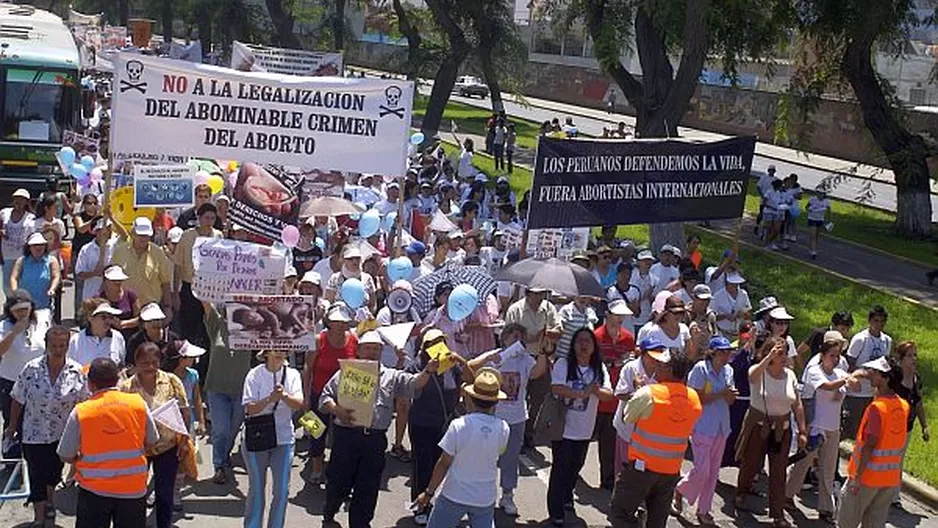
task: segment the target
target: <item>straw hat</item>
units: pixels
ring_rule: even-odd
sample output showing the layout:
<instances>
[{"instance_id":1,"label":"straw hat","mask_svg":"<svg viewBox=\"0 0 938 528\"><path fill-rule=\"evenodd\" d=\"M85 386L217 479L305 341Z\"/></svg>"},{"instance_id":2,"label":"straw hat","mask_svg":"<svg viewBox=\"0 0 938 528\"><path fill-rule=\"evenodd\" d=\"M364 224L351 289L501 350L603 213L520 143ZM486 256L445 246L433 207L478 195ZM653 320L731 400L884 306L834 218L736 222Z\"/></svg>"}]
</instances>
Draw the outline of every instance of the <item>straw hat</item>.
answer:
<instances>
[{"instance_id":1,"label":"straw hat","mask_svg":"<svg viewBox=\"0 0 938 528\"><path fill-rule=\"evenodd\" d=\"M500 389L501 383L501 377L498 371L489 367L483 367L477 372L473 384L463 384L463 389L467 394L476 399L487 401L497 401L507 399L507 395Z\"/></svg>"}]
</instances>

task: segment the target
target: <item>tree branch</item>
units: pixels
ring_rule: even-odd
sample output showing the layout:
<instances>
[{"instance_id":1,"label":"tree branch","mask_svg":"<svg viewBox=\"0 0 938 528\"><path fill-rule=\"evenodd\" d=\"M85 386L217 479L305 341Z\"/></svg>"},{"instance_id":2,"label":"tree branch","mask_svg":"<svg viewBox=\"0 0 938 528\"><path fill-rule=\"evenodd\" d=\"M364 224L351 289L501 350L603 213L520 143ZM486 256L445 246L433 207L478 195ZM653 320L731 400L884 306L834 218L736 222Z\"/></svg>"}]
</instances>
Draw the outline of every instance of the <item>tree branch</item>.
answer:
<instances>
[{"instance_id":1,"label":"tree branch","mask_svg":"<svg viewBox=\"0 0 938 528\"><path fill-rule=\"evenodd\" d=\"M603 69L616 83L620 88L628 101L636 108L643 104L643 94L642 85L621 63L619 59L621 50L617 45L610 46L605 43L609 36L603 31L612 31L611 26L605 23L606 7L606 0L585 0L584 6L586 25L594 44L594 48L597 58Z\"/></svg>"}]
</instances>

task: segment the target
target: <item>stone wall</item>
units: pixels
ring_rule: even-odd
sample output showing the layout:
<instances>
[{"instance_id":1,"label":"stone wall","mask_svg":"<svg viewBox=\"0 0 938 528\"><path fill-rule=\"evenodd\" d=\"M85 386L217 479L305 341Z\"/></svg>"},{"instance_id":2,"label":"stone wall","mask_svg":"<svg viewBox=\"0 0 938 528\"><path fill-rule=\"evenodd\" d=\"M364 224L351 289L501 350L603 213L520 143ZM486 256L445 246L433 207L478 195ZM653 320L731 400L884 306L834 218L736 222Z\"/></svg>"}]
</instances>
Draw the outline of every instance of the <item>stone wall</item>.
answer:
<instances>
[{"instance_id":1,"label":"stone wall","mask_svg":"<svg viewBox=\"0 0 938 528\"><path fill-rule=\"evenodd\" d=\"M700 84L681 125L720 133L736 135L756 135L761 141L773 142L779 95L775 93ZM804 146L809 152L875 165L885 165L882 153L875 145L863 122L859 106L852 102L823 101L811 116L810 146ZM595 69L576 66L529 62L527 74L529 82L525 92L528 96L588 107L603 108L608 94L614 87L610 80ZM361 43L358 49L346 56L347 63L383 70L399 71L406 60L406 48L381 44ZM906 115L910 129L938 139L938 113L911 111ZM626 99L619 94L617 101L624 106Z\"/></svg>"}]
</instances>

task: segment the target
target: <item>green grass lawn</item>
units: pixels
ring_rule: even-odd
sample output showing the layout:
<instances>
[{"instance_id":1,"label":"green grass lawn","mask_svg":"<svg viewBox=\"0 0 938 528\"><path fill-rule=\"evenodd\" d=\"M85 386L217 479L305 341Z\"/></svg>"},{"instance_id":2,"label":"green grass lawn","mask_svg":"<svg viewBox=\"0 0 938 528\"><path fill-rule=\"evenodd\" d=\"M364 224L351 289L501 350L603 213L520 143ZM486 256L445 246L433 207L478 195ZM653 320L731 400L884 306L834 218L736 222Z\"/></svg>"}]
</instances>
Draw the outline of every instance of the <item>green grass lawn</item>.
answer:
<instances>
[{"instance_id":1,"label":"green grass lawn","mask_svg":"<svg viewBox=\"0 0 938 528\"><path fill-rule=\"evenodd\" d=\"M867 309L876 304L882 304L890 314L887 331L897 343L912 339L918 344L920 374L926 387L925 398L927 413L934 420L938 415L938 391L929 389L938 386L938 311L919 307L900 298L840 279L830 274L767 252L741 246L740 259L743 273L748 281L746 287L754 303L766 295L776 296L796 318L792 326L792 335L798 343L807 337L813 328L828 324L832 313L841 310L852 310L856 323L854 331L863 329ZM938 486L938 458L934 457L934 447L929 448L922 440L920 429L916 426L907 456L905 470L933 486ZM686 225L687 229L700 235L705 264L717 262L725 249L732 246L731 239ZM618 233L620 237L633 239L637 244L647 244L649 240L648 225L620 226ZM519 197L531 186L532 173L524 168L516 168L511 178L512 186ZM493 162L490 157L477 154L474 159L478 168L489 174L495 174ZM758 199L751 195L746 206L758 208ZM868 213L855 213L848 218L865 218L871 222ZM844 221L835 214L834 221L843 225ZM853 205L843 204L844 208L855 209Z\"/></svg>"},{"instance_id":2,"label":"green grass lawn","mask_svg":"<svg viewBox=\"0 0 938 528\"><path fill-rule=\"evenodd\" d=\"M853 203L839 200L831 200L831 218L835 226L830 236L861 244L928 265L938 266L935 242L903 239L896 236L892 228L895 218L894 214ZM454 119L462 132L485 136L485 125L490 114L488 110L456 102L449 102L444 115L444 125ZM517 128L519 146L533 149L536 143L539 127L538 123L511 117ZM750 187L745 208L748 213L754 215L758 213L759 198L753 183ZM513 178L517 183L516 188L528 189L531 184L530 172L516 170ZM477 155L477 165L488 174L496 174L492 161ZM414 114L422 117L426 107L427 97L419 95L415 103ZM802 227L807 227L805 215L798 221ZM801 206L806 205L806 198Z\"/></svg>"}]
</instances>

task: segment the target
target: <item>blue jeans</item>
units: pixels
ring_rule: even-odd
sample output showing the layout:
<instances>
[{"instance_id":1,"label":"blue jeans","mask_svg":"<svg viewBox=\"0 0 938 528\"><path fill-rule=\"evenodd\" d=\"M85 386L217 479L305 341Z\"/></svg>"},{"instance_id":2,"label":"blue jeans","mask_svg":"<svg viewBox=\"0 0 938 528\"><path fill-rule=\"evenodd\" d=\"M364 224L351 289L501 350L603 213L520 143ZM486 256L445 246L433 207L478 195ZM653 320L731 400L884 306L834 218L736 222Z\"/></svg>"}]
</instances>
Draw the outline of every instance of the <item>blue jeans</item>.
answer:
<instances>
[{"instance_id":1,"label":"blue jeans","mask_svg":"<svg viewBox=\"0 0 938 528\"><path fill-rule=\"evenodd\" d=\"M427 528L454 528L459 525L461 519L464 515L468 515L470 528L494 528L494 502L491 506L483 507L469 506L456 503L441 495L436 500L430 516Z\"/></svg>"},{"instance_id":2,"label":"blue jeans","mask_svg":"<svg viewBox=\"0 0 938 528\"><path fill-rule=\"evenodd\" d=\"M242 452L248 472L249 480L249 488L245 508L244 528L261 528L263 524L265 501L267 469L271 470L273 481L273 496L267 526L269 528L282 528L285 524L285 519L294 446L288 443L266 451L251 452L243 447Z\"/></svg>"},{"instance_id":3,"label":"blue jeans","mask_svg":"<svg viewBox=\"0 0 938 528\"><path fill-rule=\"evenodd\" d=\"M510 433L508 444L505 451L501 454L498 460L498 466L500 473L500 483L503 491L511 492L517 487L519 474L519 458L522 447L525 427L525 422L518 423L509 425Z\"/></svg>"},{"instance_id":4,"label":"blue jeans","mask_svg":"<svg viewBox=\"0 0 938 528\"><path fill-rule=\"evenodd\" d=\"M213 466L216 470L230 466L230 455L234 446L234 442L244 420L244 408L241 404L241 396L215 392L207 392L207 400L212 424L211 435Z\"/></svg>"}]
</instances>

